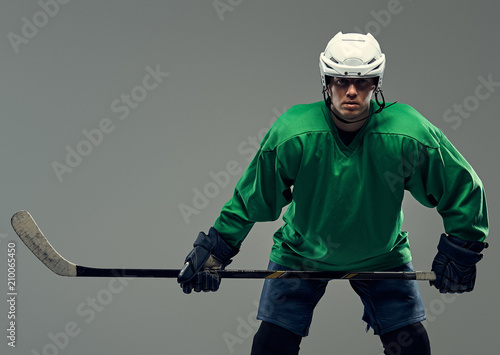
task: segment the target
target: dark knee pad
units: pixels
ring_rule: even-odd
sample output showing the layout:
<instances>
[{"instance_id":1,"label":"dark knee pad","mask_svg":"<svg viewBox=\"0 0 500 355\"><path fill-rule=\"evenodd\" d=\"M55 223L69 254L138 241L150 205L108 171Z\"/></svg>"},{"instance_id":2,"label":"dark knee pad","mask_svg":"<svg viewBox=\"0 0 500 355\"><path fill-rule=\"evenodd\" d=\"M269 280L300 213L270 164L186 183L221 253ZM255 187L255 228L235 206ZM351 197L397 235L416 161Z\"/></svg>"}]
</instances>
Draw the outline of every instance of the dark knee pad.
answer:
<instances>
[{"instance_id":1,"label":"dark knee pad","mask_svg":"<svg viewBox=\"0 0 500 355\"><path fill-rule=\"evenodd\" d=\"M431 353L429 339L425 327L419 322L404 327L388 333L382 334L380 337L382 341L385 355L430 355Z\"/></svg>"},{"instance_id":2,"label":"dark knee pad","mask_svg":"<svg viewBox=\"0 0 500 355\"><path fill-rule=\"evenodd\" d=\"M299 352L299 347L302 337L282 327L268 322L262 321L258 331L255 335L253 341L251 355L297 355Z\"/></svg>"}]
</instances>

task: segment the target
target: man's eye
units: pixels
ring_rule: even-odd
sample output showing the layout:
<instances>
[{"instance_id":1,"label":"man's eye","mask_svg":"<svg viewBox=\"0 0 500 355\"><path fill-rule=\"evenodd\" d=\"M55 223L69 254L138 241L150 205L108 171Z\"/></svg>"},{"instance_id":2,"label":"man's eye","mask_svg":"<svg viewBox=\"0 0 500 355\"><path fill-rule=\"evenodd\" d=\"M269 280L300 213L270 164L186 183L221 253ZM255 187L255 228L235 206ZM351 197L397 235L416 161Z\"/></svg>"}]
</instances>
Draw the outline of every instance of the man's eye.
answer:
<instances>
[{"instance_id":1,"label":"man's eye","mask_svg":"<svg viewBox=\"0 0 500 355\"><path fill-rule=\"evenodd\" d=\"M357 84L356 84L359 89L369 89L375 83L371 80L367 79L360 79Z\"/></svg>"}]
</instances>

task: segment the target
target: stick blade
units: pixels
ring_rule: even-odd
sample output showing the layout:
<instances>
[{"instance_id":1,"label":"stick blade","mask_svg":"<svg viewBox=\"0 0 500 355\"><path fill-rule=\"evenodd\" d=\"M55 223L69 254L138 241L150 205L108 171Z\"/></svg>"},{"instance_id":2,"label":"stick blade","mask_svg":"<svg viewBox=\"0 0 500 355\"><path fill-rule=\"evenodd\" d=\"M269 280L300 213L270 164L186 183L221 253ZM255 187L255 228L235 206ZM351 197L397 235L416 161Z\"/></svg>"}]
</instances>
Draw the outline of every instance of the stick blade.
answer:
<instances>
[{"instance_id":1,"label":"stick blade","mask_svg":"<svg viewBox=\"0 0 500 355\"><path fill-rule=\"evenodd\" d=\"M28 211L19 211L13 215L11 222L12 226L16 233L24 243L36 257L52 271L57 274L63 276L77 276L77 269L76 265L63 258L52 246L47 240Z\"/></svg>"}]
</instances>

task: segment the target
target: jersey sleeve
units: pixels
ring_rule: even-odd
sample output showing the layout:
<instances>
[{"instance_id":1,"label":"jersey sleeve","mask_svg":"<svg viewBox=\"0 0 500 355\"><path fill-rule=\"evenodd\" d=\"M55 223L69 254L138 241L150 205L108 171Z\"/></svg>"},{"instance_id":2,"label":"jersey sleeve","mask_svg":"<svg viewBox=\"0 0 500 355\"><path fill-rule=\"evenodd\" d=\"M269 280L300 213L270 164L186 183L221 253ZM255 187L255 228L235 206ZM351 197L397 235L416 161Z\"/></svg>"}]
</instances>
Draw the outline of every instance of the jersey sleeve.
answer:
<instances>
[{"instance_id":1,"label":"jersey sleeve","mask_svg":"<svg viewBox=\"0 0 500 355\"><path fill-rule=\"evenodd\" d=\"M256 222L274 221L280 217L282 208L292 201L292 194L291 190L297 171L300 158L300 144L289 141L271 149L261 147L243 174L236 186L232 197L223 207L219 216L214 223L214 227L228 243L235 247L239 248L241 244Z\"/></svg>"},{"instance_id":2,"label":"jersey sleeve","mask_svg":"<svg viewBox=\"0 0 500 355\"><path fill-rule=\"evenodd\" d=\"M442 135L437 148L432 147L420 146L417 154L414 154L415 167L412 174L405 181L405 187L417 201L428 207L435 207L443 220L445 232L465 240L483 241L487 237L489 229L487 206L485 193L483 185L476 172L446 137Z\"/></svg>"}]
</instances>

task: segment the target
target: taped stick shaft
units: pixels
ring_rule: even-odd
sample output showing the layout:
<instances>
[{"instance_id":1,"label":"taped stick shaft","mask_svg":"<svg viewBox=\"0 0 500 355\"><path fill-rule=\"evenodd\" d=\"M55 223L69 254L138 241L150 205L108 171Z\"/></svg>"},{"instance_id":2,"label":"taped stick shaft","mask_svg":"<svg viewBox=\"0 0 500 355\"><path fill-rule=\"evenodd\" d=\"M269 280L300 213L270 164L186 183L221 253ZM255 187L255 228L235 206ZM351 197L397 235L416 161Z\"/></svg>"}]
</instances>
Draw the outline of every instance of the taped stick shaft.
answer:
<instances>
[{"instance_id":1,"label":"taped stick shaft","mask_svg":"<svg viewBox=\"0 0 500 355\"><path fill-rule=\"evenodd\" d=\"M343 279L348 280L415 280L426 281L435 280L435 275L433 272L421 271L408 272L368 271L356 272L334 271L285 271L263 270L224 270L220 271L210 271L218 274L221 278L234 279L298 279L333 280L339 280ZM85 277L122 277L155 278L177 278L181 269L116 269L92 268L81 266L77 266L77 274L74 276Z\"/></svg>"}]
</instances>

